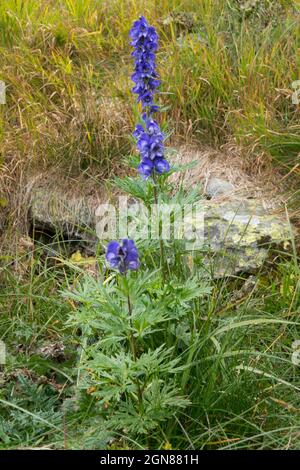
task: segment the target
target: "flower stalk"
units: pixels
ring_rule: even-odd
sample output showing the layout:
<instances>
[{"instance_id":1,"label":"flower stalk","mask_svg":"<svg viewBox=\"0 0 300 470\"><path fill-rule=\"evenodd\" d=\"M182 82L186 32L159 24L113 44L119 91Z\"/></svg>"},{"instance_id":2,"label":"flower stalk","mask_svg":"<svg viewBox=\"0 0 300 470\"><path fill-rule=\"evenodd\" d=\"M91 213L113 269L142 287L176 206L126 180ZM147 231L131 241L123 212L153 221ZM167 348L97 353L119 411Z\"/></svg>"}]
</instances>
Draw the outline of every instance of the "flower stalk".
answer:
<instances>
[{"instance_id":1,"label":"flower stalk","mask_svg":"<svg viewBox=\"0 0 300 470\"><path fill-rule=\"evenodd\" d=\"M132 327L133 329L132 318L132 305L129 292L128 285L127 286L127 299L128 311L130 327L129 340L130 347L133 358L136 363L138 358L137 355L137 350L135 338L133 334ZM136 381L138 400L140 412L142 410L143 404L143 395L142 390L139 379L137 377Z\"/></svg>"},{"instance_id":2,"label":"flower stalk","mask_svg":"<svg viewBox=\"0 0 300 470\"><path fill-rule=\"evenodd\" d=\"M161 266L162 274L163 284L165 284L166 278L166 271L165 254L164 245L162 237L162 230L160 216L158 201L157 181L154 175L153 180L154 180L153 191L154 200L157 211L158 222L158 226L159 234L158 233L159 239L160 250Z\"/></svg>"},{"instance_id":3,"label":"flower stalk","mask_svg":"<svg viewBox=\"0 0 300 470\"><path fill-rule=\"evenodd\" d=\"M135 85L131 91L138 95L137 102L142 104L142 110L141 121L136 127L133 136L136 140L136 145L141 157L141 161L138 167L138 171L143 178L146 179L157 174L159 175L170 171L170 166L164 155L164 141L165 137L159 126L158 122L154 119L152 115L159 110L159 106L154 103L154 97L156 90L160 84L156 67L156 62L155 53L158 47L158 35L154 28L148 24L145 18L142 15L133 25L130 32L131 44L134 48L132 55L134 57L135 71L131 77Z\"/></svg>"}]
</instances>

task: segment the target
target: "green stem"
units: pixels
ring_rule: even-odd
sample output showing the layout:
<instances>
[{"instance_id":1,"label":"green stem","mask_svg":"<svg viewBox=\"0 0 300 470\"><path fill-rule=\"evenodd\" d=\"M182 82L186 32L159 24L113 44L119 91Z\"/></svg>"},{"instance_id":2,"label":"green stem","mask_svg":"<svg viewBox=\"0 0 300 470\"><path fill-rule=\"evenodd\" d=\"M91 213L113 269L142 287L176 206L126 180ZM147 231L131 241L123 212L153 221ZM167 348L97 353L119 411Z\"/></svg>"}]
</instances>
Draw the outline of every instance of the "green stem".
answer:
<instances>
[{"instance_id":1,"label":"green stem","mask_svg":"<svg viewBox=\"0 0 300 470\"><path fill-rule=\"evenodd\" d=\"M130 298L129 291L127 291L127 298L128 310L130 326L129 342L131 351L132 354L135 362L137 361L137 351L136 344L132 329L133 328L132 319L132 306ZM143 402L143 395L139 379L136 379L136 384L138 392L138 398L139 406L140 410L142 410Z\"/></svg>"},{"instance_id":2,"label":"green stem","mask_svg":"<svg viewBox=\"0 0 300 470\"><path fill-rule=\"evenodd\" d=\"M165 266L165 257L164 246L163 241L161 235L161 230L160 219L159 222L159 241L160 247L161 265L162 271L163 283L165 284L166 277ZM153 191L155 204L158 212L158 216L160 217L158 205L158 201L157 186L155 175L153 177L154 182Z\"/></svg>"}]
</instances>

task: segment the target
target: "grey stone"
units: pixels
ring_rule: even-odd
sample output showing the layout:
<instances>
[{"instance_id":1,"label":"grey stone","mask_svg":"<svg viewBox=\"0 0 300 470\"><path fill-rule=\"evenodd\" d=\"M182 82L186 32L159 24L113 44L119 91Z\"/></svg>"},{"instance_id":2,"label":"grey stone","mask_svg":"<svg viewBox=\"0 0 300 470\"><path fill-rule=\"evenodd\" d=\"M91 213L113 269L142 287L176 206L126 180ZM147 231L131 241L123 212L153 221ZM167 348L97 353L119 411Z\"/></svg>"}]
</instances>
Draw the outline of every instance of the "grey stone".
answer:
<instances>
[{"instance_id":1,"label":"grey stone","mask_svg":"<svg viewBox=\"0 0 300 470\"><path fill-rule=\"evenodd\" d=\"M205 204L204 211L204 236L205 244L213 259L213 268L215 277L229 275L240 272L253 272L261 266L267 258L270 247L282 244L284 249L290 246L289 242L292 236L290 223L283 217L266 211L258 201L252 200L244 200L242 201L229 201L218 203L212 201Z\"/></svg>"},{"instance_id":2,"label":"grey stone","mask_svg":"<svg viewBox=\"0 0 300 470\"><path fill-rule=\"evenodd\" d=\"M208 180L206 185L205 188L205 193L208 197L212 199L229 194L233 192L235 188L234 185L226 180L217 177L211 176Z\"/></svg>"},{"instance_id":3,"label":"grey stone","mask_svg":"<svg viewBox=\"0 0 300 470\"><path fill-rule=\"evenodd\" d=\"M29 210L28 215L29 221L32 226L32 232L46 245L48 235L56 235L65 240L69 240L69 243L63 247L59 244L52 243L48 250L45 245L45 251L61 251L62 249L69 251L83 247L86 252L90 254L96 250L97 238L95 232L95 210L97 206L93 198L70 195L60 187L48 187L38 186L31 189Z\"/></svg>"},{"instance_id":4,"label":"grey stone","mask_svg":"<svg viewBox=\"0 0 300 470\"><path fill-rule=\"evenodd\" d=\"M229 201L219 202L213 200L203 201L204 221L204 243L203 250L205 258L209 263L215 277L231 275L241 272L253 272L261 266L267 258L270 246L277 246L281 244L286 248L291 237L291 227L286 218L269 212L257 200ZM52 190L46 189L39 188L31 191L30 218L35 227L42 230L45 226L48 231L59 232L69 238L80 240L84 243L91 243L95 245L97 241L96 232L97 219L95 215L96 207L95 200L88 197L71 198L61 189Z\"/></svg>"}]
</instances>

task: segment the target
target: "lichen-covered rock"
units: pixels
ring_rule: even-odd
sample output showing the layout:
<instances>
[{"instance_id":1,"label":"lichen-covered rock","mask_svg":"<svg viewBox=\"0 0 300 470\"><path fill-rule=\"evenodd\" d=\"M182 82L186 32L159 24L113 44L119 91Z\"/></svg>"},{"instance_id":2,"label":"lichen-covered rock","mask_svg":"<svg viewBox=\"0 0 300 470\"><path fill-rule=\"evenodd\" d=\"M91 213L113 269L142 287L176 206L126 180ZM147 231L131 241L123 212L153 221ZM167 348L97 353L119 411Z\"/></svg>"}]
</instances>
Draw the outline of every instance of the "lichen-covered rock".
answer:
<instances>
[{"instance_id":1,"label":"lichen-covered rock","mask_svg":"<svg viewBox=\"0 0 300 470\"><path fill-rule=\"evenodd\" d=\"M30 216L36 227L44 228L51 231L56 230L65 234L77 235L78 236L93 224L94 214L93 208L89 206L89 201L83 198L72 197L62 192L57 188L52 192L48 187L47 190L40 188L33 192L31 199L30 210Z\"/></svg>"},{"instance_id":2,"label":"lichen-covered rock","mask_svg":"<svg viewBox=\"0 0 300 470\"><path fill-rule=\"evenodd\" d=\"M229 201L221 203L210 202L205 205L204 212L204 234L205 244L213 257L214 272L215 276L222 276L240 272L250 272L254 271L261 266L267 257L270 246L275 246L283 243L284 247L288 246L292 235L290 223L284 218L266 211L258 201L254 200L245 200L241 201Z\"/></svg>"},{"instance_id":3,"label":"lichen-covered rock","mask_svg":"<svg viewBox=\"0 0 300 470\"><path fill-rule=\"evenodd\" d=\"M267 211L257 200L221 201L212 200L203 202L204 220L204 246L207 260L210 259L210 266L215 277L230 275L240 272L253 272L261 266L267 258L270 247L282 244L286 246L291 237L291 226L285 218ZM39 230L45 230L53 233L58 232L70 239L77 239L91 247L96 245L96 227L97 219L95 215L97 206L100 198L71 196L60 188L50 190L39 187L31 191L30 216L33 225Z\"/></svg>"}]
</instances>

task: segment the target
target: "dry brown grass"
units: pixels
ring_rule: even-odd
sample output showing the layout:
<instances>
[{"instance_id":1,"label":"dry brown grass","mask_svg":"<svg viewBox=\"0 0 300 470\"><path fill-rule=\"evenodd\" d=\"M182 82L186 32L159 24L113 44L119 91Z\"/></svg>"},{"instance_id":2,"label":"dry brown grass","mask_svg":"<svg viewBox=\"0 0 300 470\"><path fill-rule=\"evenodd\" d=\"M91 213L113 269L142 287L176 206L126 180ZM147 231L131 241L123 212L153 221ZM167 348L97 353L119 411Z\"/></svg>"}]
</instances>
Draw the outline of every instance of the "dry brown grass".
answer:
<instances>
[{"instance_id":1,"label":"dry brown grass","mask_svg":"<svg viewBox=\"0 0 300 470\"><path fill-rule=\"evenodd\" d=\"M185 164L196 160L198 165L186 171L183 176L183 183L187 186L201 183L204 191L210 177L217 177L225 180L233 184L235 190L221 198L240 200L238 199L251 198L258 199L266 209L272 209L283 207L289 196L290 188L288 179L284 178L279 169L274 168L271 161L264 159L263 164L259 159L245 158L244 151L242 148L228 144L219 149L214 148L207 146L180 146L177 152L172 153L172 161L175 163ZM173 175L173 182L178 176Z\"/></svg>"},{"instance_id":2,"label":"dry brown grass","mask_svg":"<svg viewBox=\"0 0 300 470\"><path fill-rule=\"evenodd\" d=\"M0 137L1 145L0 168L0 230L7 226L14 235L23 227L26 216L24 189L31 176L36 174L64 176L67 185L99 184L112 173L121 171L121 159L132 149L129 137L137 117L129 79L132 68L128 32L132 22L142 11L157 28L160 38L158 65L162 81L160 103L168 106L159 119L174 132L173 140L190 151L191 143L195 142L197 155L202 154L197 176L204 183L210 172L234 179L240 189L267 200L274 197L275 191L284 192L290 177L277 184L281 177L269 164L272 157L280 161L285 172L299 173L299 108L291 103L291 84L297 77L299 36L297 2L290 0L257 2L244 16L244 1L183 0L179 3L175 0L112 0L100 3L93 0L41 1L15 2L4 0L0 6L1 35L0 48L2 62L1 79L7 83L7 105L0 107Z\"/></svg>"}]
</instances>

